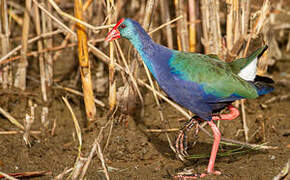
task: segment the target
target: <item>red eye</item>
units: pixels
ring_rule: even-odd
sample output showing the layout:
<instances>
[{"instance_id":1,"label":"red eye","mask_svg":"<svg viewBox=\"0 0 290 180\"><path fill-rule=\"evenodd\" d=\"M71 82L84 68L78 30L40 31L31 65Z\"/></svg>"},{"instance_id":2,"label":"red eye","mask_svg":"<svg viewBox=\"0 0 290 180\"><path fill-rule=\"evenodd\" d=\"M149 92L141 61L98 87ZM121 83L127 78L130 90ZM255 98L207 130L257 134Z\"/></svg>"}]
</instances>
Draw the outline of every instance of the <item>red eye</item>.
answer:
<instances>
[{"instance_id":1,"label":"red eye","mask_svg":"<svg viewBox=\"0 0 290 180\"><path fill-rule=\"evenodd\" d=\"M126 27L126 25L125 24L121 24L120 26L122 29Z\"/></svg>"}]
</instances>

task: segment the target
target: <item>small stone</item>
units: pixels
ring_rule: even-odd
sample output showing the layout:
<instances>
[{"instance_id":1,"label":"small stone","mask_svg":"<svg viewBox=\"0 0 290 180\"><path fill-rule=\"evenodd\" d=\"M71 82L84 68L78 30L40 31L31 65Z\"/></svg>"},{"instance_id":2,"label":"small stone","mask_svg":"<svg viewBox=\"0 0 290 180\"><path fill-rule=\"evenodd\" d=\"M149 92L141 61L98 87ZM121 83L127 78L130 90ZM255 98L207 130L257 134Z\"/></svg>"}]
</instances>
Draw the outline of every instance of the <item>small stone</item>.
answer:
<instances>
[{"instance_id":1,"label":"small stone","mask_svg":"<svg viewBox=\"0 0 290 180\"><path fill-rule=\"evenodd\" d=\"M270 160L275 160L276 159L275 155L269 155Z\"/></svg>"}]
</instances>

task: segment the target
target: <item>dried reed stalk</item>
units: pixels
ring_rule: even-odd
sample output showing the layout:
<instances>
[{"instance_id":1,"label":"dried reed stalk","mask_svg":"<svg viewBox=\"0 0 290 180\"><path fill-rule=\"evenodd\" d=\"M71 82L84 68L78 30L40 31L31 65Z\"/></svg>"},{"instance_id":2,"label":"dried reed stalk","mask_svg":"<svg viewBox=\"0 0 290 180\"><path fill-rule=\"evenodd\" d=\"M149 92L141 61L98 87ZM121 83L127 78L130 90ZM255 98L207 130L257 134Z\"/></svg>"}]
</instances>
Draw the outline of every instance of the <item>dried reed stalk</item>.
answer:
<instances>
[{"instance_id":1,"label":"dried reed stalk","mask_svg":"<svg viewBox=\"0 0 290 180\"><path fill-rule=\"evenodd\" d=\"M238 55L238 53L242 47L244 45L246 36L247 36L249 24L250 6L250 0L242 0L237 2L232 0L228 0L227 3L228 14L227 15L227 40L226 38L227 44L227 51L228 49L227 55L226 62L230 62L235 59ZM232 14L235 16L230 16L230 14Z\"/></svg>"},{"instance_id":2,"label":"dried reed stalk","mask_svg":"<svg viewBox=\"0 0 290 180\"><path fill-rule=\"evenodd\" d=\"M250 4L249 0L244 0L240 2L236 0L228 0L226 1L227 5L227 17L226 36L227 48L228 52L226 61L229 62L236 58L238 56L237 54L244 42L244 37L246 37L247 33L247 29L249 22L248 23L249 17L249 4ZM249 129L247 125L245 107L245 99L240 101L236 103L240 102L242 111L242 115L243 127L245 135L245 139L247 143L249 139L248 133ZM242 57L241 55L238 57Z\"/></svg>"},{"instance_id":3,"label":"dried reed stalk","mask_svg":"<svg viewBox=\"0 0 290 180\"><path fill-rule=\"evenodd\" d=\"M92 148L87 158L87 161L85 163L80 176L79 179L83 179L91 162L91 161L95 154L96 153L100 160L103 168L103 170L107 180L110 180L108 171L103 154L100 144L103 137L103 132L106 127L110 124L112 124L112 119L110 119L105 125L101 127L99 132L97 138L96 137L92 146ZM114 111L113 114L115 113Z\"/></svg>"},{"instance_id":4,"label":"dried reed stalk","mask_svg":"<svg viewBox=\"0 0 290 180\"><path fill-rule=\"evenodd\" d=\"M47 121L47 119L49 111L48 106L49 106L49 102L52 100L51 95L51 89L53 82L53 65L52 52L45 52L44 55L44 73L45 77L42 79L46 79L44 83L46 87L46 102L44 97L43 95L44 105L42 108L41 120L45 127L47 127L49 123L49 121ZM43 11L41 11L42 27L42 33L45 33L53 31L52 30L52 22L51 18L47 18L47 17ZM42 40L46 48L48 48L48 49L53 47L53 43L52 38L48 39ZM43 4L45 4L47 8L48 12L50 12L51 14L52 8L51 6L47 1L43 0Z\"/></svg>"},{"instance_id":5,"label":"dried reed stalk","mask_svg":"<svg viewBox=\"0 0 290 180\"><path fill-rule=\"evenodd\" d=\"M23 18L19 16L15 13L14 12L13 10L8 10L8 13L11 18L12 19L20 26L24 25L23 24Z\"/></svg>"},{"instance_id":6,"label":"dried reed stalk","mask_svg":"<svg viewBox=\"0 0 290 180\"><path fill-rule=\"evenodd\" d=\"M94 101L94 97L91 78L90 65L89 57L88 53L87 38L86 31L85 27L81 24L77 23L77 27L78 47L79 65L80 75L81 73L82 86L84 95L84 99L86 111L87 118L88 120L88 124L86 125L90 126L92 125L91 123L96 120L96 109ZM75 0L75 6L74 4L76 18L82 20L83 7L82 0Z\"/></svg>"},{"instance_id":7,"label":"dried reed stalk","mask_svg":"<svg viewBox=\"0 0 290 180\"><path fill-rule=\"evenodd\" d=\"M70 40L71 36L71 35L69 32L64 39L61 44L62 46L66 46L67 45L69 40ZM89 6L92 2L92 0L87 0L84 5L83 7L83 11L85 11ZM57 51L53 57L53 61L56 61L61 54L63 52L61 51L58 52ZM71 27L72 30L74 30L76 26L76 24L73 24ZM52 10L48 9L49 12L52 12L50 11ZM51 7L51 4L49 4L49 7Z\"/></svg>"},{"instance_id":8,"label":"dried reed stalk","mask_svg":"<svg viewBox=\"0 0 290 180\"><path fill-rule=\"evenodd\" d=\"M44 55L45 54L39 54L39 60L40 78L41 87L42 99L45 105L46 104L48 100L47 95L47 91L46 87L47 87L45 62ZM34 11L35 17L34 15L36 30L36 32L38 36L42 33L41 26L40 16L38 6L34 5ZM42 112L41 121L46 127L48 124L48 122L46 120L47 114L48 116L48 108L44 106L43 108L42 106ZM42 51L43 49L43 44L41 40L38 40L37 44L38 48L38 51ZM44 23L43 21L43 17L42 19L42 23Z\"/></svg>"},{"instance_id":9,"label":"dried reed stalk","mask_svg":"<svg viewBox=\"0 0 290 180\"><path fill-rule=\"evenodd\" d=\"M0 3L1 13L0 12L1 17L0 40L1 38L1 56L8 54L10 47L9 39L10 31L8 25L8 17L7 6L7 2L6 0L2 0ZM5 89L9 86L7 85L12 85L12 75L11 64L8 64L0 66L0 83L2 83L3 89Z\"/></svg>"},{"instance_id":10,"label":"dried reed stalk","mask_svg":"<svg viewBox=\"0 0 290 180\"><path fill-rule=\"evenodd\" d=\"M0 131L0 135L9 135L22 134L25 132L23 131ZM41 134L41 131L30 131L30 134Z\"/></svg>"},{"instance_id":11,"label":"dried reed stalk","mask_svg":"<svg viewBox=\"0 0 290 180\"><path fill-rule=\"evenodd\" d=\"M196 17L196 2L193 0L188 0L188 4L189 18L189 49L190 52L195 52L196 50L196 27L195 23L197 18Z\"/></svg>"},{"instance_id":12,"label":"dried reed stalk","mask_svg":"<svg viewBox=\"0 0 290 180\"><path fill-rule=\"evenodd\" d=\"M248 37L246 47L243 53L243 57L246 57L251 40L253 38L258 37L256 36L260 33L263 26L266 20L266 18L269 12L270 5L268 0L265 0L261 10L258 11L259 17L258 15L257 19L252 27L250 35ZM249 139L248 134L249 129L247 125L246 117L245 106L244 104L245 100L241 100L242 117L244 133L245 133L245 139L247 143ZM242 6L242 10L245 11L244 14L245 17L242 17L241 27L243 27L243 24L245 27L249 27L245 24L248 24L248 20L249 18L245 16L247 15L248 17L249 13L247 7L248 5L249 7L250 2L244 2L243 0ZM242 28L242 34L245 35L247 30L244 28ZM261 57L258 63L258 67L262 60L262 58ZM259 67L258 70L259 72Z\"/></svg>"},{"instance_id":13,"label":"dried reed stalk","mask_svg":"<svg viewBox=\"0 0 290 180\"><path fill-rule=\"evenodd\" d=\"M159 1L160 3L160 7L161 19L162 23L166 23L166 22L170 21L170 17L169 4L167 0L161 0ZM173 49L173 39L172 30L170 25L167 25L165 31L166 29L166 34L167 46L168 48Z\"/></svg>"},{"instance_id":14,"label":"dried reed stalk","mask_svg":"<svg viewBox=\"0 0 290 180\"><path fill-rule=\"evenodd\" d=\"M15 75L15 79L14 86L24 90L26 89L26 73L28 64L27 59L27 55L26 57L28 46L28 36L29 32L30 20L29 14L31 10L31 0L26 0L25 3L24 19L22 33L22 40L21 59L19 63L18 62L18 67L17 71Z\"/></svg>"},{"instance_id":15,"label":"dried reed stalk","mask_svg":"<svg viewBox=\"0 0 290 180\"><path fill-rule=\"evenodd\" d=\"M118 41L116 39L115 43L116 42L117 49L119 50L121 58L124 64L126 69L129 74L129 76L131 79L133 83L133 86L135 87L135 91L136 90L141 102L141 103L145 103L144 102L142 95L140 91L137 83L136 80L133 75L126 60L123 52Z\"/></svg>"},{"instance_id":16,"label":"dried reed stalk","mask_svg":"<svg viewBox=\"0 0 290 180\"><path fill-rule=\"evenodd\" d=\"M239 4L238 0L228 0L226 1L227 5L227 12L228 10L227 16L226 33L227 37L226 40L227 44L227 48L228 50L232 50L234 44L236 39L236 35L237 37L238 35L239 30L237 26L239 25ZM238 31L236 31L237 29Z\"/></svg>"},{"instance_id":17,"label":"dried reed stalk","mask_svg":"<svg viewBox=\"0 0 290 180\"><path fill-rule=\"evenodd\" d=\"M185 9L186 2L185 4L184 0L174 0L175 7L176 11L176 15L178 16L182 15L184 18L177 22L177 37L178 49L184 51L188 51L189 49L188 33L187 26L187 14Z\"/></svg>"},{"instance_id":18,"label":"dried reed stalk","mask_svg":"<svg viewBox=\"0 0 290 180\"><path fill-rule=\"evenodd\" d=\"M241 0L240 2L241 16L240 21L241 19L241 24L240 24L241 29L241 33L242 35L246 35L248 32L249 22L250 8L251 10L250 5L250 0Z\"/></svg>"},{"instance_id":19,"label":"dried reed stalk","mask_svg":"<svg viewBox=\"0 0 290 180\"><path fill-rule=\"evenodd\" d=\"M10 114L0 107L0 114L1 114L5 117L13 124L20 129L24 130L24 126L18 122L15 118L10 115Z\"/></svg>"},{"instance_id":20,"label":"dried reed stalk","mask_svg":"<svg viewBox=\"0 0 290 180\"><path fill-rule=\"evenodd\" d=\"M46 52L55 51L59 51L66 48L73 47L77 45L77 43L72 43L68 44L64 46L63 45L57 46L51 48L47 48L40 51L32 51L26 54L28 55L26 55L27 57L32 56L38 56L36 55L41 54ZM0 60L0 64L5 64L12 61L17 60L21 58L21 56L16 56L14 57L9 58L7 59L3 59L1 62Z\"/></svg>"},{"instance_id":21,"label":"dried reed stalk","mask_svg":"<svg viewBox=\"0 0 290 180\"><path fill-rule=\"evenodd\" d=\"M270 47L268 49L260 59L259 63L258 64L257 74L259 75L263 75L267 73L268 67L269 66L273 65L277 59L281 59L282 55L282 53L280 49L277 41L273 31L274 31L272 27L273 24L277 23L277 14L275 13L270 13L269 16L264 23L262 30L263 38L264 42ZM281 8L283 5L283 1L280 1L275 5L278 10L283 9ZM287 45L286 47L286 52L287 50ZM276 7L272 7L270 8L274 8ZM289 36L290 38L290 33Z\"/></svg>"},{"instance_id":22,"label":"dried reed stalk","mask_svg":"<svg viewBox=\"0 0 290 180\"><path fill-rule=\"evenodd\" d=\"M158 27L152 30L148 33L150 35L154 33L155 32L156 32L161 29L168 26L168 25L173 23L174 22L179 20L183 18L183 16L179 16L173 19L168 21L169 22L164 23Z\"/></svg>"},{"instance_id":23,"label":"dried reed stalk","mask_svg":"<svg viewBox=\"0 0 290 180\"><path fill-rule=\"evenodd\" d=\"M114 51L114 47L113 42L110 42L109 44L109 48L110 56L109 54L110 59L109 68L109 110L111 114L114 110L116 106L117 97L116 94L116 88L115 71L115 66ZM108 25L111 24L112 18L113 18L112 9L114 5L110 3L114 3L107 0L107 12L108 22L107 20ZM109 31L111 30L110 28Z\"/></svg>"},{"instance_id":24,"label":"dried reed stalk","mask_svg":"<svg viewBox=\"0 0 290 180\"><path fill-rule=\"evenodd\" d=\"M202 43L204 46L206 55L207 54L217 54L222 59L223 55L222 44L221 30L220 26L219 7L219 0L202 0L201 3L202 20L203 34Z\"/></svg>"},{"instance_id":25,"label":"dried reed stalk","mask_svg":"<svg viewBox=\"0 0 290 180\"><path fill-rule=\"evenodd\" d=\"M257 17L256 20L252 20L254 21L251 29L251 33L248 38L247 40L247 44L243 55L245 57L248 51L249 46L252 38L256 38L261 31L264 24L265 23L270 10L270 4L269 0L264 0L263 4L261 8L258 12L255 13L256 17Z\"/></svg>"},{"instance_id":26,"label":"dried reed stalk","mask_svg":"<svg viewBox=\"0 0 290 180\"><path fill-rule=\"evenodd\" d=\"M57 12L63 16L68 18L83 26L93 30L108 29L106 28L114 27L114 24L112 25L99 26L95 27L85 22L70 15L62 11L53 0L48 0L50 4L54 7ZM34 2L36 1L34 0L33 0Z\"/></svg>"},{"instance_id":27,"label":"dried reed stalk","mask_svg":"<svg viewBox=\"0 0 290 180\"><path fill-rule=\"evenodd\" d=\"M57 31L50 32L43 34L40 35L28 40L28 44L32 43L40 39L41 38L49 37L62 32L64 31L60 30L55 30ZM21 50L22 46L23 45L19 45L16 47L5 55L6 56L2 56L0 59L0 64L4 64L8 62L9 60L7 62L7 58L8 58L15 53L20 50ZM20 56L19 57L20 59Z\"/></svg>"},{"instance_id":28,"label":"dried reed stalk","mask_svg":"<svg viewBox=\"0 0 290 180\"><path fill-rule=\"evenodd\" d=\"M248 30L249 24L250 6L250 0L242 0L240 3L241 14L237 14L240 15L240 23L239 25L240 29L240 33L238 33L242 36L239 38L243 38L246 37ZM247 123L246 117L245 104L245 100L241 100L240 102L242 111L242 118L244 133L245 137L245 141L248 142L249 140L249 129Z\"/></svg>"},{"instance_id":29,"label":"dried reed stalk","mask_svg":"<svg viewBox=\"0 0 290 180\"><path fill-rule=\"evenodd\" d=\"M72 118L75 128L78 139L79 144L78 149L78 154L72 174L73 174L73 178L71 179L77 179L77 177L79 174L81 168L83 167L84 163L83 158L81 157L82 141L83 143L82 138L81 129L79 125L78 121L73 110L68 101L67 98L63 97L62 98L65 103L71 114Z\"/></svg>"},{"instance_id":30,"label":"dried reed stalk","mask_svg":"<svg viewBox=\"0 0 290 180\"><path fill-rule=\"evenodd\" d=\"M44 54L45 60L46 58L45 71L46 79L48 90L47 88L48 96L50 96L50 90L53 83L53 63L52 54L51 52L47 52ZM47 18L47 16L42 11L43 29L43 33L53 32L52 22L51 18ZM44 42L45 45L48 49L53 47L53 38L48 38L50 39L45 39ZM43 1L46 2L46 6L48 10L48 12L52 13L52 6L47 1ZM48 99L50 99L49 97Z\"/></svg>"},{"instance_id":31,"label":"dried reed stalk","mask_svg":"<svg viewBox=\"0 0 290 180\"><path fill-rule=\"evenodd\" d=\"M56 85L56 88L62 89L71 93L81 96L83 96L83 93L80 92L76 90L71 88L65 87L58 85ZM95 98L94 100L97 105L99 105L99 106L104 108L105 106L105 104L101 101Z\"/></svg>"}]
</instances>

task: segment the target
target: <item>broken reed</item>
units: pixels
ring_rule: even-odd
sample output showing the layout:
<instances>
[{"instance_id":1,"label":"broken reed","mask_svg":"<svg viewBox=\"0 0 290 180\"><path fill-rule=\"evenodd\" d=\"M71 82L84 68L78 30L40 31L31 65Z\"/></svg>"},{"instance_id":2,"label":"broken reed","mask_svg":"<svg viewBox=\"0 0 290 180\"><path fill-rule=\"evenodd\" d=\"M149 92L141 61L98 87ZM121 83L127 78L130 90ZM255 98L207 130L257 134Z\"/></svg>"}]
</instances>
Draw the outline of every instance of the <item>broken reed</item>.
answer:
<instances>
[{"instance_id":1,"label":"broken reed","mask_svg":"<svg viewBox=\"0 0 290 180\"><path fill-rule=\"evenodd\" d=\"M88 124L89 128L96 119L96 106L95 108L93 89L91 75L90 64L88 52L87 39L86 29L84 25L78 23L77 22L76 27L78 42L78 48L79 66L80 76L81 74L82 86L83 90L85 107ZM74 9L75 7L75 15L77 19L83 20L83 7L82 0L75 0Z\"/></svg>"}]
</instances>

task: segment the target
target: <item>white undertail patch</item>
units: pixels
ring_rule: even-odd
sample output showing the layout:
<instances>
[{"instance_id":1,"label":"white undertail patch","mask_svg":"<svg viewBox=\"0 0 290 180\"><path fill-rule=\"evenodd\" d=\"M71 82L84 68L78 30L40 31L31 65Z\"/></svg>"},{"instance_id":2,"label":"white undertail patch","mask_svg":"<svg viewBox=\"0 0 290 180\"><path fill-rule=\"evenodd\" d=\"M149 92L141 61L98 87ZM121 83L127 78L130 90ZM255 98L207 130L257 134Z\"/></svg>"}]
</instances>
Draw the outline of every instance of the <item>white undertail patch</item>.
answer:
<instances>
[{"instance_id":1,"label":"white undertail patch","mask_svg":"<svg viewBox=\"0 0 290 180\"><path fill-rule=\"evenodd\" d=\"M254 81L255 77L256 77L257 67L258 58L256 57L255 59L240 71L238 75L243 79L247 81Z\"/></svg>"}]
</instances>

